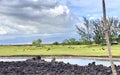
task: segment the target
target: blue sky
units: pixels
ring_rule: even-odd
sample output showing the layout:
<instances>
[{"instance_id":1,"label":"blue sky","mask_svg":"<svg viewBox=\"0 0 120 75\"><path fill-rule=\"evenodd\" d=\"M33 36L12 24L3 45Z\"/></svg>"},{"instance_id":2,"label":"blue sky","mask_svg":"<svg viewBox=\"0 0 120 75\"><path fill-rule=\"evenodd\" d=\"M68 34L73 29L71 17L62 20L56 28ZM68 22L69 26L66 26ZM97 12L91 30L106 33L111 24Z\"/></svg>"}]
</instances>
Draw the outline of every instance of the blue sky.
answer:
<instances>
[{"instance_id":1,"label":"blue sky","mask_svg":"<svg viewBox=\"0 0 120 75\"><path fill-rule=\"evenodd\" d=\"M79 39L80 37L77 33L75 26L76 25L82 26L82 18L83 16L88 18L89 19L101 18L102 16L102 0L0 0L0 43L1 45L6 44L21 44L30 43L34 40L40 38L42 39L43 43L50 43L54 41L56 41L60 42L65 39L72 38L74 38ZM113 16L119 18L120 18L120 9L119 11L120 4L120 0L106 0L107 16Z\"/></svg>"}]
</instances>

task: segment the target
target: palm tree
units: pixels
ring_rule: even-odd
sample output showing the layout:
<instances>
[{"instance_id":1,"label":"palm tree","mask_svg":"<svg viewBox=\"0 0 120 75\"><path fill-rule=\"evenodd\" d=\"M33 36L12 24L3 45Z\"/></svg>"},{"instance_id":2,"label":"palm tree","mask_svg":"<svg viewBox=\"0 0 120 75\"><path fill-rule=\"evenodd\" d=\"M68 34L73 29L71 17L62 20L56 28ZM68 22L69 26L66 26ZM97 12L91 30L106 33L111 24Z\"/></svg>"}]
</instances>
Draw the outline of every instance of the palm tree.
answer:
<instances>
[{"instance_id":1,"label":"palm tree","mask_svg":"<svg viewBox=\"0 0 120 75\"><path fill-rule=\"evenodd\" d=\"M106 1L102 0L103 12L103 20L104 18L103 24L105 32L106 41L107 45L109 58L110 62L113 75L117 75L117 73L112 59L112 55L110 45L111 47L109 39L109 29L106 23L106 11L105 2Z\"/></svg>"}]
</instances>

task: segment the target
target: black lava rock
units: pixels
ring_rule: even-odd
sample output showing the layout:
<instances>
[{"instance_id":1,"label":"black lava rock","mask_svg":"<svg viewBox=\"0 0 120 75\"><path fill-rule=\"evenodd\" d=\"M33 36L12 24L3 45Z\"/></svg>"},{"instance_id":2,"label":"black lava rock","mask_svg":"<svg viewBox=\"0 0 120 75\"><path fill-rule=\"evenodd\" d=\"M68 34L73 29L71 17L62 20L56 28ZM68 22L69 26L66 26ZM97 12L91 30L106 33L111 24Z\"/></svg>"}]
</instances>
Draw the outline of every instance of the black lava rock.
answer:
<instances>
[{"instance_id":1,"label":"black lava rock","mask_svg":"<svg viewBox=\"0 0 120 75\"><path fill-rule=\"evenodd\" d=\"M88 75L86 74L93 75L108 75L112 74L111 68L109 67L108 67L101 65L96 65L95 62L89 63L88 65L84 66L77 65L73 65L69 63L59 62L53 61L55 62L47 62L43 60L40 59L42 58L38 56L38 57L31 59L31 61L26 60L28 61L16 62L0 62L0 74L4 74L7 75L5 74L13 75L17 74L24 75L24 74L33 75L37 74L40 75L65 75L63 74L70 75ZM117 72L119 75L120 73L120 66L116 66ZM36 61L36 60L40 60L41 61Z\"/></svg>"}]
</instances>

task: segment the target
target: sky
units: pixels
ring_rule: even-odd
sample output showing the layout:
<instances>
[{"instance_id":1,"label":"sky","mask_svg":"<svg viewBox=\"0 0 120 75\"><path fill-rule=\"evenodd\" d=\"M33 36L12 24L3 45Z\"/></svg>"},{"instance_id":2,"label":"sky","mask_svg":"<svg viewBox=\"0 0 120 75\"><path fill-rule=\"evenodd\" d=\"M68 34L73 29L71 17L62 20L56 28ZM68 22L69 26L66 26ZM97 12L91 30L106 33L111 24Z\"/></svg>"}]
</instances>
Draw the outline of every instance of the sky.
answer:
<instances>
[{"instance_id":1,"label":"sky","mask_svg":"<svg viewBox=\"0 0 120 75\"><path fill-rule=\"evenodd\" d=\"M80 39L80 37L75 26L75 25L82 26L83 24L83 17L88 17L86 18L91 19L102 18L102 0L0 0L0 45L13 44L28 44L37 39L40 38L42 39L42 43L51 43L55 41L61 42L65 39L73 38ZM120 9L119 11L120 4L120 0L106 0L106 2L107 16L120 18Z\"/></svg>"}]
</instances>

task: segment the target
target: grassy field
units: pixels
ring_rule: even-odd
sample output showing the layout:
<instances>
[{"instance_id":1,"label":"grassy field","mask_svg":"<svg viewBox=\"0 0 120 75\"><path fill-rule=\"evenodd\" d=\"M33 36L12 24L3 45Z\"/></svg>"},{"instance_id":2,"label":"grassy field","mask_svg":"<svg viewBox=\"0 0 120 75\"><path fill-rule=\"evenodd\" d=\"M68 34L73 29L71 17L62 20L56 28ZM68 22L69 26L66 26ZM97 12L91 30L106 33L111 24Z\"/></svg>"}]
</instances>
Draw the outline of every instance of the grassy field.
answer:
<instances>
[{"instance_id":1,"label":"grassy field","mask_svg":"<svg viewBox=\"0 0 120 75\"><path fill-rule=\"evenodd\" d=\"M65 46L59 45L58 46L52 45L46 45L42 47L28 46L0 46L0 56L5 56L20 55L73 55L88 56L107 56L108 54L106 47L107 46L100 46L94 45L90 46L84 45L69 45ZM113 55L116 56L120 56L120 45L114 45L111 47Z\"/></svg>"}]
</instances>

